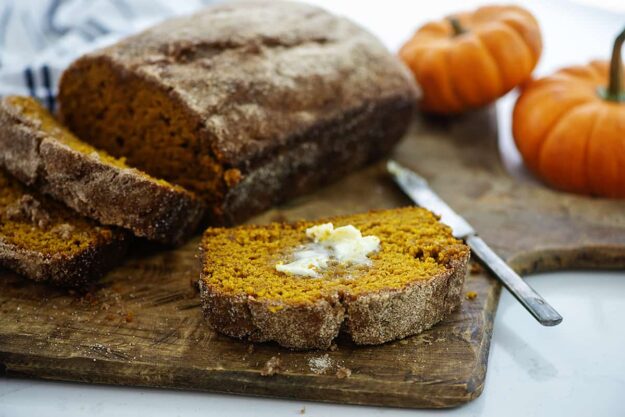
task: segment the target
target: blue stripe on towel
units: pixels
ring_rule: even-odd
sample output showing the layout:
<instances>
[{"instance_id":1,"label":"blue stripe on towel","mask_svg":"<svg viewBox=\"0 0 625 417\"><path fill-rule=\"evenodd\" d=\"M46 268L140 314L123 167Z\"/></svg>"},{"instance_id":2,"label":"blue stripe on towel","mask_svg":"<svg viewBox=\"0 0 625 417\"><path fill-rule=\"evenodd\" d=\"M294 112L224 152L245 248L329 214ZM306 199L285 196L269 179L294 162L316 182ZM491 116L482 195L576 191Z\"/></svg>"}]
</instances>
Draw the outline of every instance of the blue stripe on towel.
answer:
<instances>
[{"instance_id":1,"label":"blue stripe on towel","mask_svg":"<svg viewBox=\"0 0 625 417\"><path fill-rule=\"evenodd\" d=\"M57 13L59 8L61 5L61 0L52 0L49 6L46 11L45 15L45 19L44 21L47 29L53 34L58 36L62 36L66 33L68 29L63 27L59 27L55 26L54 18Z\"/></svg>"},{"instance_id":2,"label":"blue stripe on towel","mask_svg":"<svg viewBox=\"0 0 625 417\"><path fill-rule=\"evenodd\" d=\"M35 87L34 74L31 67L27 67L24 71L25 80L29 91L30 96L37 98Z\"/></svg>"},{"instance_id":3,"label":"blue stripe on towel","mask_svg":"<svg viewBox=\"0 0 625 417\"><path fill-rule=\"evenodd\" d=\"M46 104L50 112L54 112L55 108L55 99L54 94L52 90L51 81L50 69L49 69L48 65L43 65L41 69L43 82L46 92Z\"/></svg>"},{"instance_id":4,"label":"blue stripe on towel","mask_svg":"<svg viewBox=\"0 0 625 417\"><path fill-rule=\"evenodd\" d=\"M101 23L94 19L90 18L86 21L87 25L95 29L98 33L100 35L108 34L111 31Z\"/></svg>"}]
</instances>

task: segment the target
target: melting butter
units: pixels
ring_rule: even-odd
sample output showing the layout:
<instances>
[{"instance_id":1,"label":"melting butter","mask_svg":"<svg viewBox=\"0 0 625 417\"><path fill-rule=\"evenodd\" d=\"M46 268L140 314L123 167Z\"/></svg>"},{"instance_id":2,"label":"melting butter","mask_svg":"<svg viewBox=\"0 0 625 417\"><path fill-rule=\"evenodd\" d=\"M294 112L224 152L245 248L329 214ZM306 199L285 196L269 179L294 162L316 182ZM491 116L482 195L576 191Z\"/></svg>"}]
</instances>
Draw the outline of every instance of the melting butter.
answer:
<instances>
[{"instance_id":1,"label":"melting butter","mask_svg":"<svg viewBox=\"0 0 625 417\"><path fill-rule=\"evenodd\" d=\"M342 226L335 229L332 222L311 227L306 230L306 235L312 242L303 246L294 252L292 261L288 263L278 263L275 267L277 271L300 276L316 278L320 277L323 270L327 268L332 260L343 266L355 265L371 265L371 261L367 256L380 250L380 239L375 236L367 236L363 237L360 231L352 225Z\"/></svg>"}]
</instances>

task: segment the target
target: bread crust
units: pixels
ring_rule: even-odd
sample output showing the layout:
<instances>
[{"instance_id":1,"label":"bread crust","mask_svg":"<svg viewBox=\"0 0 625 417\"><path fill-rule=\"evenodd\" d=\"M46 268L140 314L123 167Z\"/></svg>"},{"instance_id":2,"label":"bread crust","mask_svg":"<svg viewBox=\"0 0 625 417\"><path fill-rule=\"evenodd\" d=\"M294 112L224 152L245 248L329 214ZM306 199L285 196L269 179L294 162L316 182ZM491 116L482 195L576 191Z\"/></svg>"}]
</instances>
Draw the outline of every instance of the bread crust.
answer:
<instances>
[{"instance_id":1,"label":"bread crust","mask_svg":"<svg viewBox=\"0 0 625 417\"><path fill-rule=\"evenodd\" d=\"M268 208L312 191L320 186L337 180L357 168L383 157L389 152L405 132L407 120L411 118L414 109L412 100L402 97L394 97L383 100L367 102L359 107L351 110L332 120L318 123L308 131L303 134L304 138L291 140L292 146L278 153L273 157L257 163L245 173L241 182L229 189L223 201L217 210L213 210L213 224L235 225Z\"/></svg>"},{"instance_id":2,"label":"bread crust","mask_svg":"<svg viewBox=\"0 0 625 417\"><path fill-rule=\"evenodd\" d=\"M0 265L15 271L35 281L51 283L55 285L67 287L80 287L98 278L118 264L126 252L128 244L128 240L123 232L114 230L110 240L102 240L91 246L71 256L57 254L53 255L47 255L38 251L21 248L5 241L0 236Z\"/></svg>"},{"instance_id":3,"label":"bread crust","mask_svg":"<svg viewBox=\"0 0 625 417\"><path fill-rule=\"evenodd\" d=\"M320 300L316 303L303 306L286 306L275 312L273 304L240 295L231 295L212 290L201 278L199 284L202 308L205 316L211 326L220 332L229 336L257 342L275 341L281 345L293 349L327 349L338 335L345 318L345 308L336 294L330 299Z\"/></svg>"},{"instance_id":4,"label":"bread crust","mask_svg":"<svg viewBox=\"0 0 625 417\"><path fill-rule=\"evenodd\" d=\"M284 306L276 311L276 304L240 295L230 295L214 290L200 277L199 284L203 312L210 325L216 330L229 336L261 342L273 341L292 349L327 349L341 332L346 335L355 343L361 345L376 345L419 333L431 327L442 320L459 306L470 253L468 247L466 252L450 260L445 271L426 280L416 280L397 290L385 290L361 294L356 296L335 294L331 298L319 300L311 304Z\"/></svg>"},{"instance_id":5,"label":"bread crust","mask_svg":"<svg viewBox=\"0 0 625 417\"><path fill-rule=\"evenodd\" d=\"M461 295L470 254L467 250L465 257L452 259L447 269L444 273L426 280L414 281L402 290L391 290L361 295L345 300L347 316L345 331L355 343L363 345L378 344L416 334L426 330L442 320L460 305L462 299Z\"/></svg>"},{"instance_id":6,"label":"bread crust","mask_svg":"<svg viewBox=\"0 0 625 417\"><path fill-rule=\"evenodd\" d=\"M131 230L135 235L168 244L180 244L196 230L204 212L204 204L190 192L161 185L133 169L114 166L102 162L97 153L87 154L78 151L37 129L36 125L23 117L5 99L0 104L0 148L2 152L0 160L5 168L22 182L61 201L82 215L95 219L106 225L115 225Z\"/></svg>"}]
</instances>

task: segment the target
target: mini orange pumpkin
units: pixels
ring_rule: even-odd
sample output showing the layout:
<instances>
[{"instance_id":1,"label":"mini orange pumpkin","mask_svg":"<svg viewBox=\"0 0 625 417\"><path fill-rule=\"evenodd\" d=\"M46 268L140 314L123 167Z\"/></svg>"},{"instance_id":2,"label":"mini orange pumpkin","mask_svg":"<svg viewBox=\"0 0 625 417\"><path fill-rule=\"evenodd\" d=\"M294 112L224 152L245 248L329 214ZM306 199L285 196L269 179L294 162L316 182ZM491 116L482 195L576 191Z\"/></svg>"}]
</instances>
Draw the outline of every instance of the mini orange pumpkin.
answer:
<instances>
[{"instance_id":1,"label":"mini orange pumpkin","mask_svg":"<svg viewBox=\"0 0 625 417\"><path fill-rule=\"evenodd\" d=\"M412 71L423 92L421 108L426 111L443 114L451 114L482 106L492 102L516 86L528 80L541 54L542 44L539 26L534 17L527 10L514 6L490 6L480 8L472 13L461 13L436 22L429 23L420 28L400 50L399 55Z\"/></svg>"},{"instance_id":2,"label":"mini orange pumpkin","mask_svg":"<svg viewBox=\"0 0 625 417\"><path fill-rule=\"evenodd\" d=\"M513 134L518 148L526 164L535 174L553 187L567 191L608 197L625 198L625 91L623 87L624 75L621 58L621 48L625 39L625 29L616 39L610 64L605 61L593 61L589 65L565 68L552 75L529 83L517 101L513 114Z\"/></svg>"}]
</instances>

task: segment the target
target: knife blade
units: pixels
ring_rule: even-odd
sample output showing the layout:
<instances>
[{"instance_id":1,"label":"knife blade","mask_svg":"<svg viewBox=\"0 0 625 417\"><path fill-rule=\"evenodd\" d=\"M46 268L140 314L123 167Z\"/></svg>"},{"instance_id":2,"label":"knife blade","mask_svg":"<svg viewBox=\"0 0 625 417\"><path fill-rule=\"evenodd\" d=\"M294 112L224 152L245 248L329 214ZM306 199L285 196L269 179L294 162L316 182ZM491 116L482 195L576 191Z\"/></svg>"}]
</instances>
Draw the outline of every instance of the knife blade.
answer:
<instances>
[{"instance_id":1,"label":"knife blade","mask_svg":"<svg viewBox=\"0 0 625 417\"><path fill-rule=\"evenodd\" d=\"M402 190L418 205L427 209L440 216L440 221L450 227L454 236L465 241L470 247L472 252L489 271L495 275L512 294L534 317L540 323L545 326L554 326L562 322L562 316L550 305L494 252L478 235L475 230L466 220L451 209L429 186L425 178L391 160L387 164L387 170Z\"/></svg>"}]
</instances>

